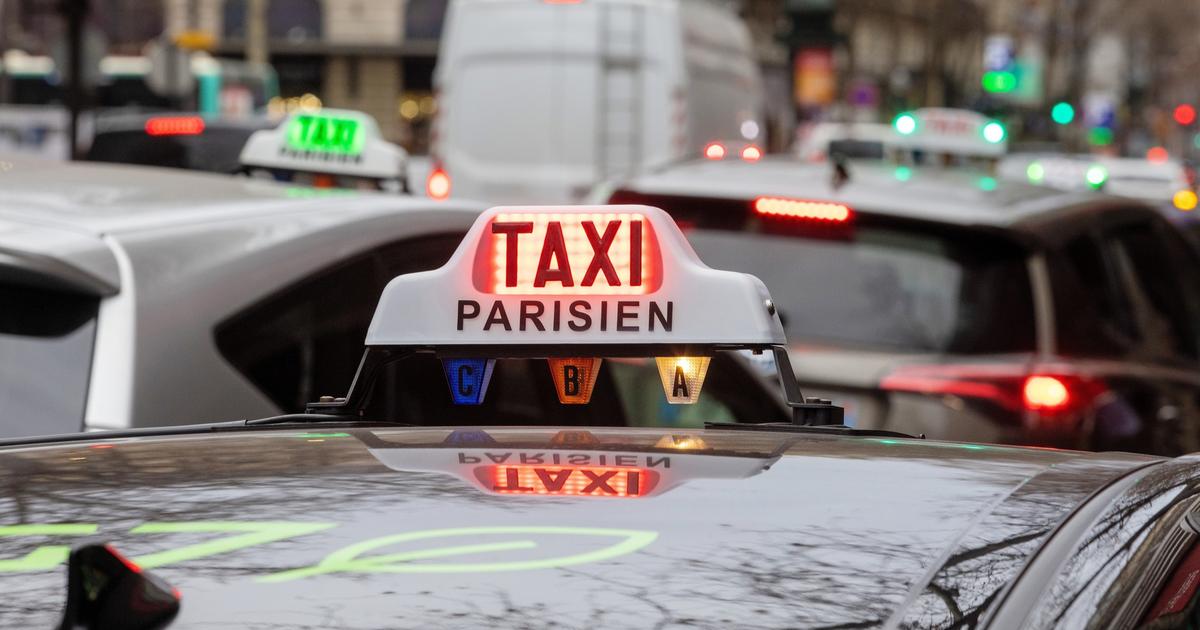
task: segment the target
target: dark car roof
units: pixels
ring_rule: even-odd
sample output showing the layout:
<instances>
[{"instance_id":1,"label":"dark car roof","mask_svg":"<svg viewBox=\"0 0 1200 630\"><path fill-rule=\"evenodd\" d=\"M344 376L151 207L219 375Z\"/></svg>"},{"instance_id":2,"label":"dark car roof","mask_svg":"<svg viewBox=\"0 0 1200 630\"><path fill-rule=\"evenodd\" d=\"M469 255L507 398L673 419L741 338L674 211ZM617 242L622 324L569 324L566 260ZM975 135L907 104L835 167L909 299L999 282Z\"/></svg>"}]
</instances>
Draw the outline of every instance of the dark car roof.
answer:
<instances>
[{"instance_id":1,"label":"dark car roof","mask_svg":"<svg viewBox=\"0 0 1200 630\"><path fill-rule=\"evenodd\" d=\"M751 200L761 196L775 196L842 203L857 211L946 224L1016 227L1050 217L1104 205L1130 206L1133 202L1084 191L1065 191L999 179L987 173L964 168L900 167L877 161L852 162L848 165L849 179L840 185L834 183L832 166L816 164L785 157L769 157L755 164L737 160L684 162L645 173L620 184L618 189L647 194L686 196L721 199ZM904 169L904 178L897 177L897 168Z\"/></svg>"},{"instance_id":2,"label":"dark car roof","mask_svg":"<svg viewBox=\"0 0 1200 630\"><path fill-rule=\"evenodd\" d=\"M588 433L558 434L556 429L505 428L453 433L448 429L322 427L216 433L42 443L0 449L4 488L0 496L0 522L24 528L0 532L0 558L25 558L39 546L108 541L183 592L179 625L311 627L636 627L684 624L731 627L798 627L881 624L934 625L985 606L1052 529L1091 493L1131 470L1158 460L1144 456L1027 449L881 437L719 430L695 431L709 450L689 451L658 447L664 429L593 429ZM0 572L9 604L0 609L0 626L45 627L55 623L64 598L64 569L52 561ZM502 493L513 482L490 467L504 464L558 483L567 464L590 466L594 475L640 469L648 491L636 498Z\"/></svg>"}]
</instances>

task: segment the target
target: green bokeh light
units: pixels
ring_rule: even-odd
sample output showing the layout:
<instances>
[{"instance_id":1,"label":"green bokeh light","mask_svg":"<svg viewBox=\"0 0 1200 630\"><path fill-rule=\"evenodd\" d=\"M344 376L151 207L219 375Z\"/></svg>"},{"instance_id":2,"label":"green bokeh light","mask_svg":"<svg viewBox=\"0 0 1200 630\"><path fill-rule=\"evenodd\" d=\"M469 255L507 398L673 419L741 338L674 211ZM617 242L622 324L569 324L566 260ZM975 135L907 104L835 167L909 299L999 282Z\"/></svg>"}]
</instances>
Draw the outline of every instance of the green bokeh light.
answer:
<instances>
[{"instance_id":1,"label":"green bokeh light","mask_svg":"<svg viewBox=\"0 0 1200 630\"><path fill-rule=\"evenodd\" d=\"M894 172L894 176L896 180L904 182L910 180L913 173L911 168L907 166L897 166Z\"/></svg>"},{"instance_id":2,"label":"green bokeh light","mask_svg":"<svg viewBox=\"0 0 1200 630\"><path fill-rule=\"evenodd\" d=\"M990 71L984 73L982 77L982 86L985 91L996 93L1004 93L1011 92L1017 88L1017 77L1013 72L1007 71Z\"/></svg>"},{"instance_id":3,"label":"green bokeh light","mask_svg":"<svg viewBox=\"0 0 1200 630\"><path fill-rule=\"evenodd\" d=\"M994 177L984 176L979 179L978 185L981 190L990 192L995 190L997 187L997 181Z\"/></svg>"},{"instance_id":4,"label":"green bokeh light","mask_svg":"<svg viewBox=\"0 0 1200 630\"><path fill-rule=\"evenodd\" d=\"M1091 144L1101 146L1110 145L1113 141L1113 134L1112 130L1106 127L1094 127L1089 132L1088 139Z\"/></svg>"},{"instance_id":5,"label":"green bokeh light","mask_svg":"<svg viewBox=\"0 0 1200 630\"><path fill-rule=\"evenodd\" d=\"M1005 139L1006 135L1006 131L1003 125L996 121L992 121L985 124L982 129L983 138L988 142L994 144L999 143Z\"/></svg>"},{"instance_id":6,"label":"green bokeh light","mask_svg":"<svg viewBox=\"0 0 1200 630\"><path fill-rule=\"evenodd\" d=\"M893 125L897 132L903 135L910 135L917 130L917 121L914 115L910 113L903 113L894 118Z\"/></svg>"},{"instance_id":7,"label":"green bokeh light","mask_svg":"<svg viewBox=\"0 0 1200 630\"><path fill-rule=\"evenodd\" d=\"M1098 189L1104 184L1108 177L1107 169L1099 164L1094 164L1088 168L1085 174L1085 179L1088 185L1094 189Z\"/></svg>"},{"instance_id":8,"label":"green bokeh light","mask_svg":"<svg viewBox=\"0 0 1200 630\"><path fill-rule=\"evenodd\" d=\"M1039 162L1032 162L1027 166L1026 173L1027 177L1031 183L1039 183L1043 181L1045 176L1045 167Z\"/></svg>"},{"instance_id":9,"label":"green bokeh light","mask_svg":"<svg viewBox=\"0 0 1200 630\"><path fill-rule=\"evenodd\" d=\"M1064 102L1058 102L1053 107L1051 111L1051 117L1054 122L1061 125L1067 125L1074 121L1075 115L1075 109L1070 103Z\"/></svg>"}]
</instances>

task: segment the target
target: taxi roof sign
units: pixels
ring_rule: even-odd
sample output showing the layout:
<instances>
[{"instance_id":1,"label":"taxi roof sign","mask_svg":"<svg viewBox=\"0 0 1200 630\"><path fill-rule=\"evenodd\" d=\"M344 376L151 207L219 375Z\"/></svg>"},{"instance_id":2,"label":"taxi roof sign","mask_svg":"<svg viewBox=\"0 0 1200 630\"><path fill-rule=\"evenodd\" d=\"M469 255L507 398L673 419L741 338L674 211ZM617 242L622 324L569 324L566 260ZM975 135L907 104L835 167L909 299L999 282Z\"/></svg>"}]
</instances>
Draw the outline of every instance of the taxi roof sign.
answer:
<instances>
[{"instance_id":1,"label":"taxi roof sign","mask_svg":"<svg viewBox=\"0 0 1200 630\"><path fill-rule=\"evenodd\" d=\"M765 285L748 274L710 269L701 262L673 220L663 210L646 206L599 206L495 207L481 214L449 261L442 268L397 277L386 286L367 334L366 346L563 346L567 354L571 345L717 345L766 346L786 343L783 330Z\"/></svg>"},{"instance_id":2,"label":"taxi roof sign","mask_svg":"<svg viewBox=\"0 0 1200 630\"><path fill-rule=\"evenodd\" d=\"M1002 124L979 113L970 110L947 108L924 108L898 115L893 124L893 132L890 144L899 148L951 154L990 157L998 157L1007 153L1007 135Z\"/></svg>"},{"instance_id":3,"label":"taxi roof sign","mask_svg":"<svg viewBox=\"0 0 1200 630\"><path fill-rule=\"evenodd\" d=\"M254 132L243 148L239 158L243 167L251 167L352 176L374 179L403 179L408 155L401 147L385 141L375 120L367 114L351 110L321 109L313 111L294 111L276 128Z\"/></svg>"}]
</instances>

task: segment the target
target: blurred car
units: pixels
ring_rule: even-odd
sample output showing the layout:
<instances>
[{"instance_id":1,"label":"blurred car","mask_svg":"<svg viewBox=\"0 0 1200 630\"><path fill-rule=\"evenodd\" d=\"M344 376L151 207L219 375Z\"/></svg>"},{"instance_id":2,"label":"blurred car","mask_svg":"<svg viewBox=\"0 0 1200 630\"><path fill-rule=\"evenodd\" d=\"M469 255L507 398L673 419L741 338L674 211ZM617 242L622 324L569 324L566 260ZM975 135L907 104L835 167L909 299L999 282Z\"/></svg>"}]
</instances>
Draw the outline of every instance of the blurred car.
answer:
<instances>
[{"instance_id":1,"label":"blurred car","mask_svg":"<svg viewBox=\"0 0 1200 630\"><path fill-rule=\"evenodd\" d=\"M250 136L256 131L275 128L276 122L264 117L240 118L207 117L192 113L123 113L119 114L106 114L97 118L93 140L85 158L89 161L167 167L221 173L236 173L240 168L239 155Z\"/></svg>"},{"instance_id":2,"label":"blurred car","mask_svg":"<svg viewBox=\"0 0 1200 630\"><path fill-rule=\"evenodd\" d=\"M988 173L871 163L835 167L805 164L792 159L766 158L756 163L737 160L687 162L598 188L595 200L653 205L667 210L686 227L695 250L711 265L754 273L768 285L785 321L797 375L804 392L844 402L848 425L955 439L1176 453L1200 450L1200 262L1176 229L1151 208L1135 201L999 181Z\"/></svg>"},{"instance_id":3,"label":"blurred car","mask_svg":"<svg viewBox=\"0 0 1200 630\"><path fill-rule=\"evenodd\" d=\"M362 356L361 344L381 290L393 276L437 267L447 260L482 207L468 202L441 203L413 196L291 186L245 178L123 166L16 162L0 180L0 345L0 437L186 423L300 411L319 396L345 391ZM714 361L713 391L727 420L755 415L783 419L785 411L741 362ZM652 363L617 367L597 387L621 390L627 410L605 409L612 423L640 408L636 397L654 371ZM553 394L531 384L534 377L513 371L508 378L511 408L521 408L528 423L545 423ZM435 412L399 393L379 400L387 411L403 405L415 419ZM439 385L427 371L392 375L414 392ZM682 425L698 423L689 413L661 413Z\"/></svg>"},{"instance_id":4,"label":"blurred car","mask_svg":"<svg viewBox=\"0 0 1200 630\"><path fill-rule=\"evenodd\" d=\"M838 153L849 159L864 158L883 158L889 146L894 144L894 131L891 125L880 123L860 123L820 122L803 126L798 130L794 153L801 161L820 162L825 160L832 154Z\"/></svg>"},{"instance_id":5,"label":"blurred car","mask_svg":"<svg viewBox=\"0 0 1200 630\"><path fill-rule=\"evenodd\" d=\"M451 194L498 203L566 203L583 197L598 181L696 153L712 139L739 137L760 143L765 136L763 80L750 34L738 15L715 2L646 2L639 0L589 0L585 2L533 2L525 0L458 0L449 5L433 81L439 104L433 124L431 154L434 160L426 188L437 199Z\"/></svg>"},{"instance_id":6,"label":"blurred car","mask_svg":"<svg viewBox=\"0 0 1200 630\"><path fill-rule=\"evenodd\" d=\"M238 415L265 415L298 408L317 395L343 389L359 358L358 348L383 283L399 273L436 267L446 260L481 207L467 203L444 204L406 196L319 190L235 177L111 165L16 162L0 176L0 340L0 435L46 434L92 428L138 427L163 422L169 417L182 424Z\"/></svg>"}]
</instances>

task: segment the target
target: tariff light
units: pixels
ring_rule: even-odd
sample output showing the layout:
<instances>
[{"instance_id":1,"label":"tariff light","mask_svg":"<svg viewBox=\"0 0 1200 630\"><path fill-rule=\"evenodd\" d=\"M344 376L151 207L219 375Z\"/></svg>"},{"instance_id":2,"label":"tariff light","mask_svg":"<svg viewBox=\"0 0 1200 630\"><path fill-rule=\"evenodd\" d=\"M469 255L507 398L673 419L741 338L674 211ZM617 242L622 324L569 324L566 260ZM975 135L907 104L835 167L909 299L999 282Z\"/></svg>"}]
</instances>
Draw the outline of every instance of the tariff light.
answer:
<instances>
[{"instance_id":1,"label":"tariff light","mask_svg":"<svg viewBox=\"0 0 1200 630\"><path fill-rule=\"evenodd\" d=\"M701 392L711 357L657 357L656 361L665 395L669 404L692 404L697 401Z\"/></svg>"},{"instance_id":2,"label":"tariff light","mask_svg":"<svg viewBox=\"0 0 1200 630\"><path fill-rule=\"evenodd\" d=\"M443 359L442 361L447 381L450 387L453 400L456 405L477 405L482 404L495 366L496 359Z\"/></svg>"},{"instance_id":3,"label":"tariff light","mask_svg":"<svg viewBox=\"0 0 1200 630\"><path fill-rule=\"evenodd\" d=\"M602 361L600 358L587 358L574 357L570 358L548 358L548 362L560 404L587 404L590 400L598 375Z\"/></svg>"}]
</instances>

